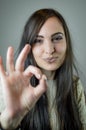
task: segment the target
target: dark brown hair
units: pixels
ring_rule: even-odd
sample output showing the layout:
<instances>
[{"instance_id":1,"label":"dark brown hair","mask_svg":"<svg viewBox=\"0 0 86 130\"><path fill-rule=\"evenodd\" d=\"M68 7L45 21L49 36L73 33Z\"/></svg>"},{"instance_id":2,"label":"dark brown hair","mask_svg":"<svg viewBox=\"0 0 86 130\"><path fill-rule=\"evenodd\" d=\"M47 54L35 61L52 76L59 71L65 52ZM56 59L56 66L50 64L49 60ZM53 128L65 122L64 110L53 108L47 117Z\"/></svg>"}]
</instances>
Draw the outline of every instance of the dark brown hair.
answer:
<instances>
[{"instance_id":1,"label":"dark brown hair","mask_svg":"<svg viewBox=\"0 0 86 130\"><path fill-rule=\"evenodd\" d=\"M60 130L78 130L82 129L79 127L81 127L77 112L75 105L75 102L73 96L73 88L75 83L73 79L73 71L75 67L75 71L76 70L74 62L74 58L71 41L69 30L65 21L62 15L57 11L53 9L41 9L35 12L34 12L28 20L24 28L24 30L21 41L19 49L19 54L21 50L22 50L26 43L30 44L32 46L34 43L35 38L38 33L43 25L47 20L48 19L52 17L55 17L60 20L60 22L64 30L66 39L67 46L66 55L64 62L60 68L56 70L55 78L57 83L57 88L55 102L56 100L56 108L58 112L60 121ZM34 130L51 130L48 111L47 106L48 108L47 96L45 92L38 101L34 107L26 116L23 120L21 124L21 129ZM28 65L33 64L31 65L36 65L32 53L30 52L25 62L25 69ZM31 81L31 83L35 86L38 82L35 78L34 76Z\"/></svg>"}]
</instances>

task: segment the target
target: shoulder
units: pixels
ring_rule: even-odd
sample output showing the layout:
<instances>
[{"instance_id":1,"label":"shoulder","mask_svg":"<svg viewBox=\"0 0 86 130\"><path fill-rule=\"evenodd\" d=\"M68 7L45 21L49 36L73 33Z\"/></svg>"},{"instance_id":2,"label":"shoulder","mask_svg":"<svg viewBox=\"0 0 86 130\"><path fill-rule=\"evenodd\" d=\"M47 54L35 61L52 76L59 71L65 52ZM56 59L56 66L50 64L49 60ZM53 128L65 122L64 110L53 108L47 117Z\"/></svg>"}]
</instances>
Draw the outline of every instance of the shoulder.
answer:
<instances>
[{"instance_id":1,"label":"shoulder","mask_svg":"<svg viewBox=\"0 0 86 130\"><path fill-rule=\"evenodd\" d=\"M77 108L79 115L79 117L83 127L86 129L86 100L84 88L80 79L78 77L77 80L74 76L74 89L73 87L74 91L73 89L74 95L74 97Z\"/></svg>"},{"instance_id":2,"label":"shoulder","mask_svg":"<svg viewBox=\"0 0 86 130\"><path fill-rule=\"evenodd\" d=\"M77 103L79 103L80 100L83 97L85 99L85 91L84 91L84 88L83 85L80 79L76 77L73 78L73 92L74 92L75 99L77 100ZM84 97L83 96L84 96Z\"/></svg>"}]
</instances>

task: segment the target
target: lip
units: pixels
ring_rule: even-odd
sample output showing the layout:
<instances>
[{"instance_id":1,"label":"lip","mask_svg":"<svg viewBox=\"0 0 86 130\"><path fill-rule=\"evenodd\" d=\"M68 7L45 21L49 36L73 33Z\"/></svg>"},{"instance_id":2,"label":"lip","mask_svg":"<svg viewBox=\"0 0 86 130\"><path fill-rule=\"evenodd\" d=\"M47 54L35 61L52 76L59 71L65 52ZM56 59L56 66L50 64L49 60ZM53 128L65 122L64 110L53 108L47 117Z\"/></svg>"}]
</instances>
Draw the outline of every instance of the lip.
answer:
<instances>
[{"instance_id":1,"label":"lip","mask_svg":"<svg viewBox=\"0 0 86 130\"><path fill-rule=\"evenodd\" d=\"M44 58L45 61L51 63L52 63L56 61L58 57L51 57L53 58L49 57L48 58Z\"/></svg>"}]
</instances>

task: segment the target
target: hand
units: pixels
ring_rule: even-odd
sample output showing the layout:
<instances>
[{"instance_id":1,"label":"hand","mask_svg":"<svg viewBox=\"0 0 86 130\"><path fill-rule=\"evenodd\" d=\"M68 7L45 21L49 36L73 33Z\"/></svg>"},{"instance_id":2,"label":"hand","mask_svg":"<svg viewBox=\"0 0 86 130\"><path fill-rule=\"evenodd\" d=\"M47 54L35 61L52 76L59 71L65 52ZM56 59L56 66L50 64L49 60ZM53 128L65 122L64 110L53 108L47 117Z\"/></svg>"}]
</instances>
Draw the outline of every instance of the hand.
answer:
<instances>
[{"instance_id":1,"label":"hand","mask_svg":"<svg viewBox=\"0 0 86 130\"><path fill-rule=\"evenodd\" d=\"M22 51L21 52L14 66L14 56L13 48L11 47L9 47L7 53L7 57L6 68L7 70L5 71L3 64L2 58L0 56L0 73L1 83L3 91L4 98L6 106L6 109L10 115L10 116L14 116L19 112L23 112L27 109L30 110L34 105L40 97L46 90L47 88L45 80L46 77L41 72L37 67L32 66L28 66L28 69L27 67L25 71L24 68L24 63L27 56L30 50L30 45L26 45ZM30 78L31 80L32 75L35 75L38 80L39 80L39 84L34 88L30 83Z\"/></svg>"}]
</instances>

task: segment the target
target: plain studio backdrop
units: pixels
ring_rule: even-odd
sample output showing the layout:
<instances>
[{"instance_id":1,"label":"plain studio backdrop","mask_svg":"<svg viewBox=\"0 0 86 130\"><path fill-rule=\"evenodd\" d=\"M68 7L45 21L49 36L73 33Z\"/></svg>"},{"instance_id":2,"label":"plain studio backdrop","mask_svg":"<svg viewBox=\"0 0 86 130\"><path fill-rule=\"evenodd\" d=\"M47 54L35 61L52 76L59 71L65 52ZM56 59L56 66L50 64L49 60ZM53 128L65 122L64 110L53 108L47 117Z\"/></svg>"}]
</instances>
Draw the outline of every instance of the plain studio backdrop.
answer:
<instances>
[{"instance_id":1,"label":"plain studio backdrop","mask_svg":"<svg viewBox=\"0 0 86 130\"><path fill-rule=\"evenodd\" d=\"M71 35L73 43L74 52L77 59L78 65L80 70L80 74L83 84L83 85L86 89L86 0L0 0L0 54L3 58L4 64L5 67L6 59L6 54L8 46L13 46L16 52L18 46L19 46L20 39L22 34L23 28L28 18L34 11L39 9L42 8L53 8L59 11L63 16L65 18L69 28Z\"/></svg>"}]
</instances>

